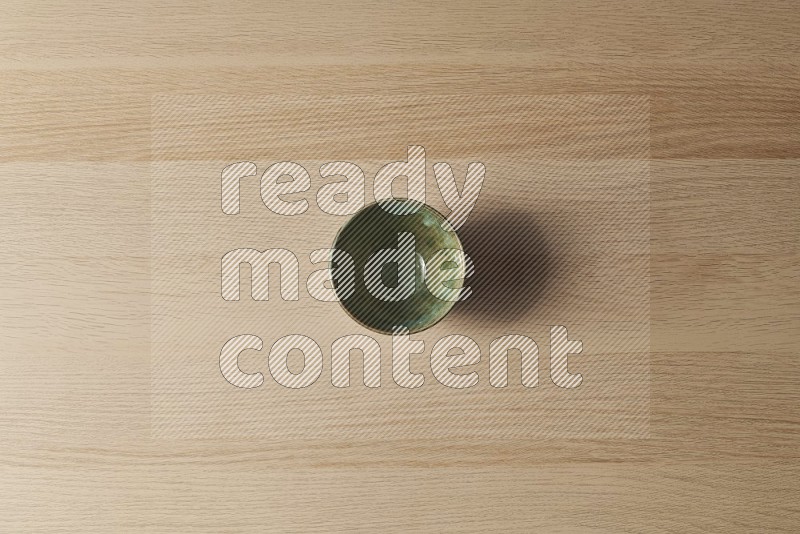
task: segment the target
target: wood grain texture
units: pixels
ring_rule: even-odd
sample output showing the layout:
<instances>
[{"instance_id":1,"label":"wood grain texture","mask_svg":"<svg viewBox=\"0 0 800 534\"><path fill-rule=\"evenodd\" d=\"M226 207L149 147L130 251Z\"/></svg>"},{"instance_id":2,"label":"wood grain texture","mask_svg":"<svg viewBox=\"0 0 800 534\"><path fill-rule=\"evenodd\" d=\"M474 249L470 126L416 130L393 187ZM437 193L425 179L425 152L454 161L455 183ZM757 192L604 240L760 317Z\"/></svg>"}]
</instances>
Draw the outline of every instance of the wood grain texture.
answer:
<instances>
[{"instance_id":1,"label":"wood grain texture","mask_svg":"<svg viewBox=\"0 0 800 534\"><path fill-rule=\"evenodd\" d=\"M800 10L790 1L579 3L537 2L343 3L165 2L50 2L4 2L0 12L0 172L3 186L0 327L0 532L370 531L737 532L796 531L800 518L800 398L798 394L800 182ZM332 95L625 93L651 97L651 420L648 440L456 440L436 442L398 438L378 441L156 440L150 434L150 120L154 94Z\"/></svg>"}]
</instances>

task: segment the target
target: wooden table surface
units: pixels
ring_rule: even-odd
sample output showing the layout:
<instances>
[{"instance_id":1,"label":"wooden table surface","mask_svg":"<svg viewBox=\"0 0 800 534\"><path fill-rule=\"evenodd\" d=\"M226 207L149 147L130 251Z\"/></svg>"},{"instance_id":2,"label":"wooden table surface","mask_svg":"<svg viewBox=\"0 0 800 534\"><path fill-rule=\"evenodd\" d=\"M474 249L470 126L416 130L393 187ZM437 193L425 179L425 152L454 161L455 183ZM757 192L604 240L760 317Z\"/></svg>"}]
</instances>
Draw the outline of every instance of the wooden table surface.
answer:
<instances>
[{"instance_id":1,"label":"wooden table surface","mask_svg":"<svg viewBox=\"0 0 800 534\"><path fill-rule=\"evenodd\" d=\"M0 6L0 169L3 187L0 327L0 532L472 531L617 532L796 532L800 525L799 300L798 237L800 233L800 9L792 1L565 2L283 2L79 2L11 0ZM173 438L154 436L151 427L151 107L154 96L175 93L198 95L371 96L630 94L650 97L650 417L648 439L427 439L394 435L385 439Z\"/></svg>"}]
</instances>

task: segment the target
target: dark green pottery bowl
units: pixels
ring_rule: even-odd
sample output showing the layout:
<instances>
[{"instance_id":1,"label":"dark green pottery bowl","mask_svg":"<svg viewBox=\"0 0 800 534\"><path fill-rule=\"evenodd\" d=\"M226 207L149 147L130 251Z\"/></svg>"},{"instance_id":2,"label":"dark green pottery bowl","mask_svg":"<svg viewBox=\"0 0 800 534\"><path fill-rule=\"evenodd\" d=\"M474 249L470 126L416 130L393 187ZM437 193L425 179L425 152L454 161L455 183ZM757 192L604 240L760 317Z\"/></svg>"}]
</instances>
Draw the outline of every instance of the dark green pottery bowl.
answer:
<instances>
[{"instance_id":1,"label":"dark green pottery bowl","mask_svg":"<svg viewBox=\"0 0 800 534\"><path fill-rule=\"evenodd\" d=\"M345 270L335 257L332 263L332 279L342 306L351 318L367 328L380 333L390 334L400 327L407 329L410 333L419 332L432 326L446 316L455 303L437 298L429 290L425 282L426 270L433 255L442 249L454 249L463 252L462 245L455 231L448 231L444 216L428 205L409 200L392 200L368 205L355 214L339 231L332 248L347 252L352 258L355 265L355 289L345 292ZM406 299L397 301L388 301L377 298L370 292L365 281L365 266L370 256L383 249L397 249L401 232L413 234L415 247L414 290ZM398 286L398 267L389 263L381 271L383 285L390 288ZM460 287L461 282L453 280L451 287ZM462 264L459 271L463 278L464 269ZM397 216L398 212L407 212Z\"/></svg>"}]
</instances>

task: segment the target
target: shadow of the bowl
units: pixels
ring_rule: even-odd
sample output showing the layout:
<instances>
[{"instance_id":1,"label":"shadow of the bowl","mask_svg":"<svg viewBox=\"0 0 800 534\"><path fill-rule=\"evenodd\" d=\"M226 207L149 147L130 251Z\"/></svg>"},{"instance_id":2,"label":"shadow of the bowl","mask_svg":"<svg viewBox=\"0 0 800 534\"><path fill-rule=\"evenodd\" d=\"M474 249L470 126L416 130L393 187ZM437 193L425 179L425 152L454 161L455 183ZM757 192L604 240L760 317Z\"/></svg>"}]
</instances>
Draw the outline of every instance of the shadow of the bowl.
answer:
<instances>
[{"instance_id":1,"label":"shadow of the bowl","mask_svg":"<svg viewBox=\"0 0 800 534\"><path fill-rule=\"evenodd\" d=\"M522 318L538 306L556 272L556 262L552 247L535 214L519 210L510 210L477 215L465 223L458 233L465 250L474 263L474 275L467 280L473 292L468 299L457 304L451 312L454 317L472 320L512 322Z\"/></svg>"}]
</instances>

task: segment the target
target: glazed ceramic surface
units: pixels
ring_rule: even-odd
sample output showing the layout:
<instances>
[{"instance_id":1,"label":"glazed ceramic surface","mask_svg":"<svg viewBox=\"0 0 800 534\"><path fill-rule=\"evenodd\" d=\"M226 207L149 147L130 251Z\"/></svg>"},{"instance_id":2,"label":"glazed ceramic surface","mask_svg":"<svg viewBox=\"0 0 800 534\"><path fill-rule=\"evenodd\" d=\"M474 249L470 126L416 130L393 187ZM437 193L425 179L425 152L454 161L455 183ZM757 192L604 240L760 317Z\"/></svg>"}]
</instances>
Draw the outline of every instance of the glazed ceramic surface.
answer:
<instances>
[{"instance_id":1,"label":"glazed ceramic surface","mask_svg":"<svg viewBox=\"0 0 800 534\"><path fill-rule=\"evenodd\" d=\"M453 249L464 252L456 232L448 229L444 216L430 206L407 200L396 200L367 206L354 215L340 230L332 248L346 252L352 257L355 268L355 289L346 299L343 293L345 271L341 262L333 262L333 279L343 307L354 320L366 327L378 332L391 334L396 327L404 327L413 333L429 328L446 316L455 303L433 296L425 282L425 275L429 275L434 254L443 249ZM369 258L381 250L398 248L399 236L404 233L413 234L415 247L414 278L414 290L410 297L395 302L378 298L370 291L365 282L365 267ZM382 282L388 288L396 287L399 283L397 265L389 264L382 269ZM463 278L464 268L462 264L455 268L460 269L453 278ZM403 215L394 214L410 209L416 211ZM460 282L453 280L451 287L460 286Z\"/></svg>"}]
</instances>

